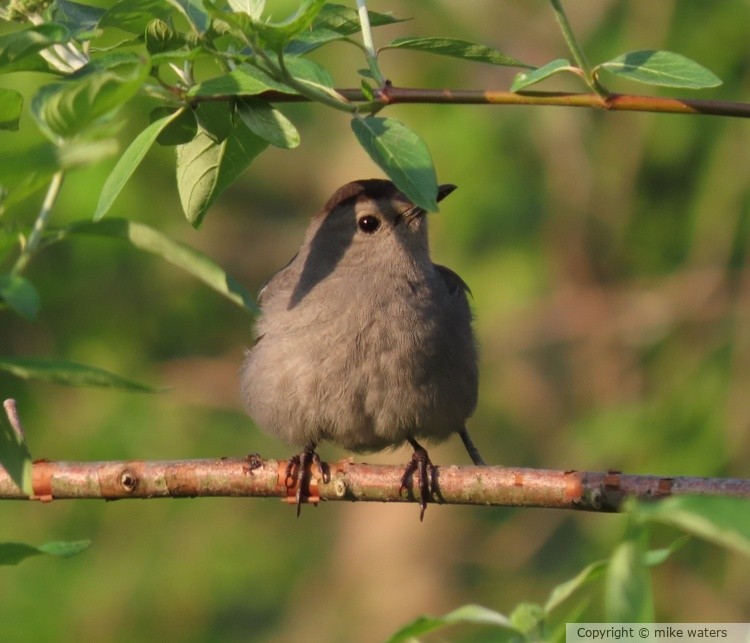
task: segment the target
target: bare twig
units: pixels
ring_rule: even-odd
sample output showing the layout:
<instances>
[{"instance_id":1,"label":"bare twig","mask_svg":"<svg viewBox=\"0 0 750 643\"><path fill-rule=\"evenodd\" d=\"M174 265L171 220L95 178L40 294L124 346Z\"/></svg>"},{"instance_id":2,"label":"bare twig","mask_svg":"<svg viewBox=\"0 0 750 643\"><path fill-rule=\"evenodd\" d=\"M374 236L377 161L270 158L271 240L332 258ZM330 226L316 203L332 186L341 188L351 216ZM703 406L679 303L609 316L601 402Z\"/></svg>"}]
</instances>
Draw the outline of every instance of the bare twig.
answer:
<instances>
[{"instance_id":1,"label":"bare twig","mask_svg":"<svg viewBox=\"0 0 750 643\"><path fill-rule=\"evenodd\" d=\"M280 497L293 503L295 488L286 486L296 479L294 473L286 480L287 461L265 460L256 455L244 459L228 458L212 460L80 462L60 462L36 461L33 468L34 499L46 501L66 499L83 499L168 498L233 496ZM518 468L462 466L436 466L434 502L449 504L562 508L604 512L617 511L626 497L657 498L673 495L696 494L750 498L750 480L710 478L627 475L616 472L607 473L541 470ZM327 465L331 474L329 483L320 482L317 471L313 473L309 501L330 500L396 502L415 501L411 490L399 492L404 467L353 463L345 460ZM27 499L7 475L0 468L0 499Z\"/></svg>"}]
</instances>

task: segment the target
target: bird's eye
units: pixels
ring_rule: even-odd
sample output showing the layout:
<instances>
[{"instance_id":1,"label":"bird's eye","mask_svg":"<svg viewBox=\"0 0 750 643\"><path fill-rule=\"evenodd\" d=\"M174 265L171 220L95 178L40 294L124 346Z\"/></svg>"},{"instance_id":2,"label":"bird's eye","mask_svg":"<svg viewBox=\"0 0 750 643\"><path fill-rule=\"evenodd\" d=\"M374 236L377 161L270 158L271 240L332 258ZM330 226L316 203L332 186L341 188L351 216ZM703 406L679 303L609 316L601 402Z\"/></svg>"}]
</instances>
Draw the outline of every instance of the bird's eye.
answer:
<instances>
[{"instance_id":1,"label":"bird's eye","mask_svg":"<svg viewBox=\"0 0 750 643\"><path fill-rule=\"evenodd\" d=\"M364 232L368 234L374 233L380 226L380 219L374 216L370 215L366 215L358 218L358 227Z\"/></svg>"}]
</instances>

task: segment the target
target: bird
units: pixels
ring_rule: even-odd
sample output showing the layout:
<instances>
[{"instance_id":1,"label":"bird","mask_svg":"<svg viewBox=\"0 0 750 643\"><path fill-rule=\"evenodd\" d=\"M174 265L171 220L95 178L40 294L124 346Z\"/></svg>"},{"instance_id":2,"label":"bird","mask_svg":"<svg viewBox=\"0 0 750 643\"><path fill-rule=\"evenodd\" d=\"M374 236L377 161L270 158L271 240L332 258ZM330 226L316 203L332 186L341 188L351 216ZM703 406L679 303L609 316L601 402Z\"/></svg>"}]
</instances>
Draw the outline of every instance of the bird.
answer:
<instances>
[{"instance_id":1,"label":"bird","mask_svg":"<svg viewBox=\"0 0 750 643\"><path fill-rule=\"evenodd\" d=\"M467 284L453 271L430 260L427 211L413 202L388 179L354 180L340 187L310 221L298 253L266 282L258 294L260 308L254 345L247 351L239 373L245 408L260 430L302 450L289 460L285 483L296 482L296 503L299 516L305 485L311 480L306 471L316 465L324 482L330 481L316 450L319 443L328 441L353 453L369 453L410 444L414 451L401 479L401 492L408 489L410 478L418 494L421 521L433 490L433 465L420 440L440 442L457 432L474 464L485 465L467 430L466 421L476 409L478 393L477 350ZM441 201L457 188L452 184L438 185L437 201Z\"/></svg>"}]
</instances>

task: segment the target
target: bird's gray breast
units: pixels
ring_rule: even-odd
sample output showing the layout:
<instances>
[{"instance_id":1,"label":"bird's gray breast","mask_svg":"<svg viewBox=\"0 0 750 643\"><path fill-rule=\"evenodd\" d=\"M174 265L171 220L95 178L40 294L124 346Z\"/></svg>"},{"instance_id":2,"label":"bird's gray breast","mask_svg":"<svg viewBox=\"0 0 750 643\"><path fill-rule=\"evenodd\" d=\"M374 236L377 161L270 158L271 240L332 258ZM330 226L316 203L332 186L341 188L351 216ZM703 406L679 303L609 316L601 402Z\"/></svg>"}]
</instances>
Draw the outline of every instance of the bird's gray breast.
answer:
<instances>
[{"instance_id":1,"label":"bird's gray breast","mask_svg":"<svg viewBox=\"0 0 750 643\"><path fill-rule=\"evenodd\" d=\"M259 341L250 352L243 367L243 387L250 414L262 428L288 442L303 445L326 439L353 451L375 450L402 443L408 436L442 438L459 429L476 405L477 370L470 313L464 292L450 292L435 270L391 278L374 288L364 280L353 286L351 279L339 280L332 276L317 284L314 292L290 309L283 299L292 295L275 294L273 301L264 301L264 313L258 324Z\"/></svg>"}]
</instances>

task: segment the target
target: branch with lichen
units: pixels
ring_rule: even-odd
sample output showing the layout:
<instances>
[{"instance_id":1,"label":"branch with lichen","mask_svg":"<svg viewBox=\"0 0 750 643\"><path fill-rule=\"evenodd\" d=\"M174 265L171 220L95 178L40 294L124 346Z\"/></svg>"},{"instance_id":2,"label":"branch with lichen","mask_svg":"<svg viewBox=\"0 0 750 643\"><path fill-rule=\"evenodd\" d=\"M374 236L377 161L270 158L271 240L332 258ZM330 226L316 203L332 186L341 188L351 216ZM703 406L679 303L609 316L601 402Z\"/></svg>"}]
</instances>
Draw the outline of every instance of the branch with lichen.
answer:
<instances>
[{"instance_id":1,"label":"branch with lichen","mask_svg":"<svg viewBox=\"0 0 750 643\"><path fill-rule=\"evenodd\" d=\"M42 460L33 463L33 495L29 497L20 490L7 473L0 469L0 499L33 500L93 499L227 497L278 497L289 503L294 503L296 472L287 477L287 462L253 456L232 458L164 461L57 462ZM688 494L750 498L750 479L683 477L666 477L605 472L560 471L494 466L450 466L434 466L432 503L444 504L558 508L602 512L618 511L626 498L655 499ZM344 459L327 465L331 480L325 484L314 470L307 501L417 502L411 488L401 489L402 466L357 463Z\"/></svg>"}]
</instances>

